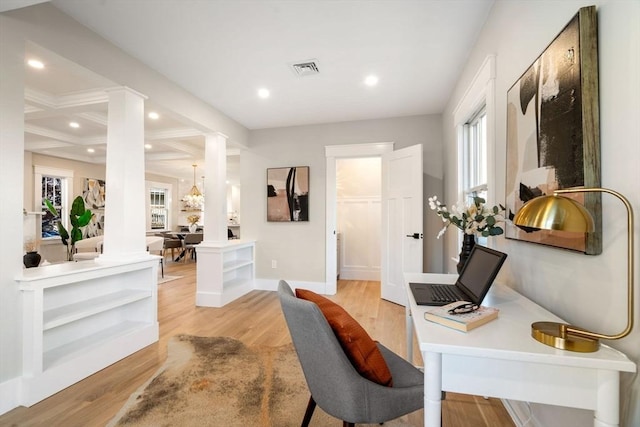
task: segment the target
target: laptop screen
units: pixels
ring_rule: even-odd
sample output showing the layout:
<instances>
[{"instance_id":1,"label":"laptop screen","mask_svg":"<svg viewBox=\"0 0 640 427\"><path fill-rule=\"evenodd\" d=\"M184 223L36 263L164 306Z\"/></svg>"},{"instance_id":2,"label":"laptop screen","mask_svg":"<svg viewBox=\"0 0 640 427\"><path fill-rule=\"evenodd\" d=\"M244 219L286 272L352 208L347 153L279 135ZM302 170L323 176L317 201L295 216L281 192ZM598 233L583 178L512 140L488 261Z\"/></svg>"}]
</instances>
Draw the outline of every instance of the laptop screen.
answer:
<instances>
[{"instance_id":1,"label":"laptop screen","mask_svg":"<svg viewBox=\"0 0 640 427\"><path fill-rule=\"evenodd\" d=\"M481 303L498 273L507 256L507 254L476 244L473 249L457 281L457 285L462 287L469 296L472 297L472 302L479 304Z\"/></svg>"}]
</instances>

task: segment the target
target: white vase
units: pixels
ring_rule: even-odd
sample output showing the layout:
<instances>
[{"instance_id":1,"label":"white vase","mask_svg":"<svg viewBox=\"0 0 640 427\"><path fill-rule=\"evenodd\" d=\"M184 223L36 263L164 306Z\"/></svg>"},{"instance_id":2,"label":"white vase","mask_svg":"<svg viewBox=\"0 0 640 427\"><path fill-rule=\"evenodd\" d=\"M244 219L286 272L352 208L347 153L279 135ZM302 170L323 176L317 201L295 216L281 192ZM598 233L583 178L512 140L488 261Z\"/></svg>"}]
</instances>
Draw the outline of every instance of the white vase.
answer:
<instances>
[{"instance_id":1,"label":"white vase","mask_svg":"<svg viewBox=\"0 0 640 427\"><path fill-rule=\"evenodd\" d=\"M197 230L197 224L193 223L194 224L190 224L188 227L190 233L195 233Z\"/></svg>"}]
</instances>

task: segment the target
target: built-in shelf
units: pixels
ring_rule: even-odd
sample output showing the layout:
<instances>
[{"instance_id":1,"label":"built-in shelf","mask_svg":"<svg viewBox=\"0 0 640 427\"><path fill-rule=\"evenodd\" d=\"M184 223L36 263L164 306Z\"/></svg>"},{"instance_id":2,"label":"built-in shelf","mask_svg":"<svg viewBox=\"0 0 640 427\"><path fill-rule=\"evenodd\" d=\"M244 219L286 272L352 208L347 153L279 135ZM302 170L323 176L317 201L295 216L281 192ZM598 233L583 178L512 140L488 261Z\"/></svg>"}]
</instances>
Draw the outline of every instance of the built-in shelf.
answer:
<instances>
[{"instance_id":1,"label":"built-in shelf","mask_svg":"<svg viewBox=\"0 0 640 427\"><path fill-rule=\"evenodd\" d=\"M198 259L198 271L196 301L196 305L203 306L221 307L253 289L255 274L255 241L245 241L240 239L214 243L210 242L203 242L197 247Z\"/></svg>"},{"instance_id":2,"label":"built-in shelf","mask_svg":"<svg viewBox=\"0 0 640 427\"><path fill-rule=\"evenodd\" d=\"M95 261L56 264L23 271L22 276L17 279L22 296L23 328L23 367L21 404L29 406L92 374L158 340L157 301L157 257L150 257L135 261L102 263Z\"/></svg>"},{"instance_id":3,"label":"built-in shelf","mask_svg":"<svg viewBox=\"0 0 640 427\"><path fill-rule=\"evenodd\" d=\"M223 270L225 272L227 272L235 270L245 266L252 266L253 264L253 260L232 260L224 263Z\"/></svg>"},{"instance_id":4,"label":"built-in shelf","mask_svg":"<svg viewBox=\"0 0 640 427\"><path fill-rule=\"evenodd\" d=\"M115 338L123 336L135 331L145 326L144 322L125 321L110 327L106 329L100 330L89 336L69 342L59 347L57 347L43 353L43 370L54 368L56 364L73 358L91 351L96 347L106 342L113 341Z\"/></svg>"},{"instance_id":5,"label":"built-in shelf","mask_svg":"<svg viewBox=\"0 0 640 427\"><path fill-rule=\"evenodd\" d=\"M129 290L123 290L114 293L92 298L79 302L62 306L57 308L48 310L43 313L43 329L44 331L108 310L114 309L139 300L152 297L151 291Z\"/></svg>"}]
</instances>

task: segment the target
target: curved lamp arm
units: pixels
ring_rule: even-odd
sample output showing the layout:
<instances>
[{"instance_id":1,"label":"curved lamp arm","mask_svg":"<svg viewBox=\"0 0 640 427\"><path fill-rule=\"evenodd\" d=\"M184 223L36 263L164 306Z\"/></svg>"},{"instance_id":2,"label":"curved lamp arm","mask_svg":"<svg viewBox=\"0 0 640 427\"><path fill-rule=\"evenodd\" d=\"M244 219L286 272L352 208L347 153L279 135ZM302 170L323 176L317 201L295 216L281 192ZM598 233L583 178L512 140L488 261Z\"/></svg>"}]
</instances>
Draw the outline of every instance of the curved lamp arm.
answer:
<instances>
[{"instance_id":1,"label":"curved lamp arm","mask_svg":"<svg viewBox=\"0 0 640 427\"><path fill-rule=\"evenodd\" d=\"M591 188L578 187L553 191L553 196L545 196L537 197L525 203L515 216L513 222L517 225L540 229L572 231L573 232L584 232L593 231L593 217L580 203L562 196L562 194L585 193L605 193L613 195L625 205L627 212L627 279L627 324L624 330L619 333L611 335L597 333L575 326L553 322L537 322L532 325L532 335L539 341L551 346L568 350L589 352L597 350L599 339L615 340L627 336L633 328L634 320L634 229L633 209L629 201L621 194L613 190L597 187Z\"/></svg>"},{"instance_id":2,"label":"curved lamp arm","mask_svg":"<svg viewBox=\"0 0 640 427\"><path fill-rule=\"evenodd\" d=\"M572 188L570 189L558 190L554 191L554 195L570 193L580 193L595 192L611 194L617 198L625 205L627 212L627 250L628 254L627 261L627 276L628 280L627 287L627 307L628 315L626 328L621 332L617 334L611 335L602 334L589 331L568 324L565 331L586 337L613 340L620 339L628 335L633 328L634 320L634 268L633 264L634 256L634 226L633 209L628 199L621 194L613 190L602 188Z\"/></svg>"}]
</instances>

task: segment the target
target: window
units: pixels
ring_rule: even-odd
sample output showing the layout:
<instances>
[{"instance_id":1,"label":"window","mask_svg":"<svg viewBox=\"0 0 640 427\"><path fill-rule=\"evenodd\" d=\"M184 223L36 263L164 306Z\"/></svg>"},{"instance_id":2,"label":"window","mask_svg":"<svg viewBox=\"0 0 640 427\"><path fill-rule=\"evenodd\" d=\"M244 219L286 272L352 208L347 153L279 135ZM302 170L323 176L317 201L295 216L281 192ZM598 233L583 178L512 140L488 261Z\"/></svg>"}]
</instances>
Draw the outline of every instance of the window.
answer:
<instances>
[{"instance_id":1,"label":"window","mask_svg":"<svg viewBox=\"0 0 640 427\"><path fill-rule=\"evenodd\" d=\"M149 191L150 197L150 202L151 230L164 230L168 228L168 210L167 206L168 202L168 190L164 188L155 188L151 187Z\"/></svg>"},{"instance_id":2,"label":"window","mask_svg":"<svg viewBox=\"0 0 640 427\"><path fill-rule=\"evenodd\" d=\"M42 239L46 239L59 237L59 234L57 225L59 220L68 230L69 187L73 177L73 171L63 170L36 166L34 171L35 197L34 206L39 206L43 213L41 223L41 235ZM45 205L44 199L50 200L60 215L57 217L52 214Z\"/></svg>"},{"instance_id":3,"label":"window","mask_svg":"<svg viewBox=\"0 0 640 427\"><path fill-rule=\"evenodd\" d=\"M42 238L57 237L60 235L58 229L57 224L60 219L66 217L63 202L64 198L63 179L59 177L47 176L42 176L41 183L42 186L41 191L42 202L41 207L43 213L42 220ZM44 199L49 199L59 214L59 216L54 216L49 210L45 204Z\"/></svg>"},{"instance_id":4,"label":"window","mask_svg":"<svg viewBox=\"0 0 640 427\"><path fill-rule=\"evenodd\" d=\"M464 134L463 157L464 161L463 176L463 194L466 201L471 202L474 197L481 197L486 200L488 187L487 182L487 133L486 129L487 115L484 107L471 117L471 118L464 126Z\"/></svg>"}]
</instances>

